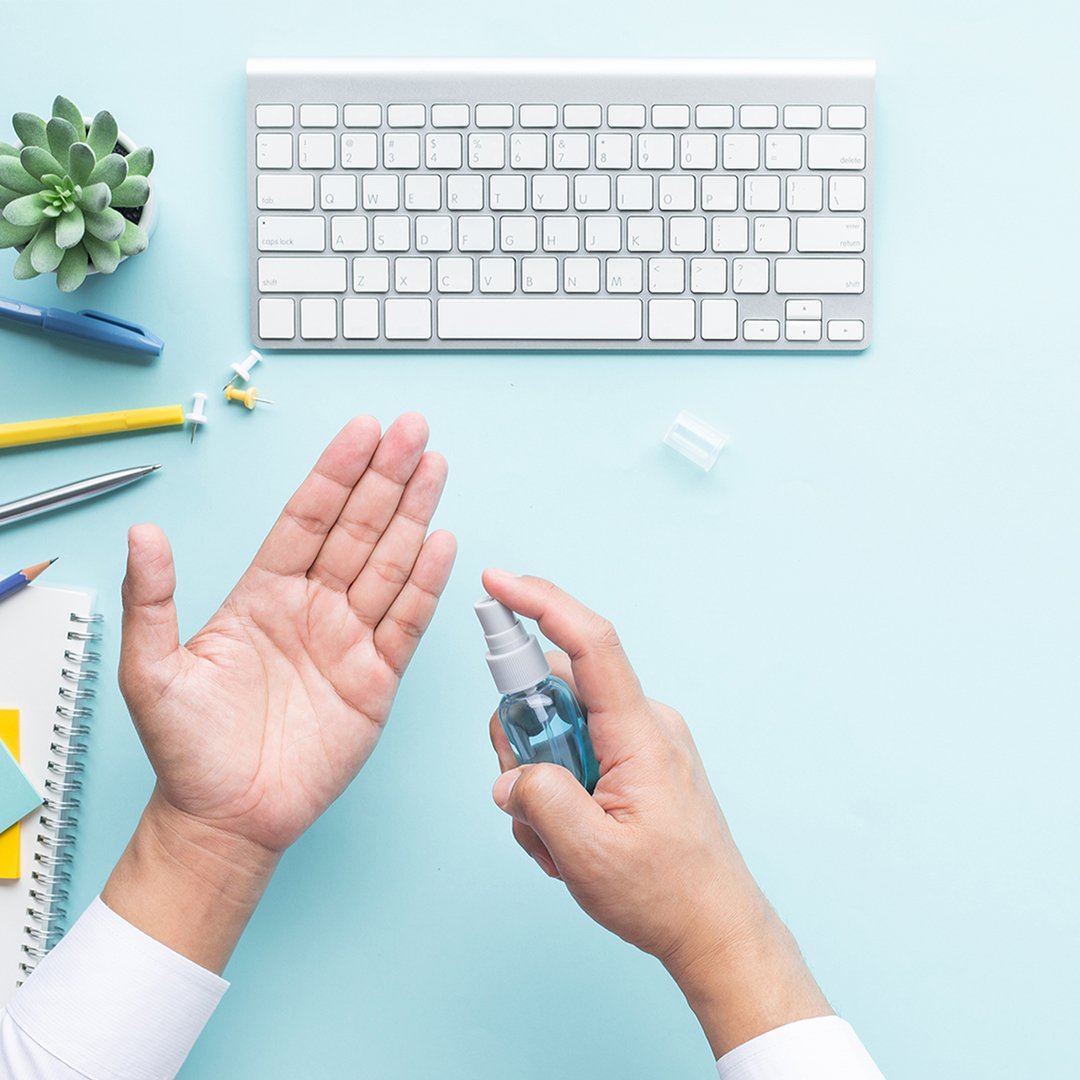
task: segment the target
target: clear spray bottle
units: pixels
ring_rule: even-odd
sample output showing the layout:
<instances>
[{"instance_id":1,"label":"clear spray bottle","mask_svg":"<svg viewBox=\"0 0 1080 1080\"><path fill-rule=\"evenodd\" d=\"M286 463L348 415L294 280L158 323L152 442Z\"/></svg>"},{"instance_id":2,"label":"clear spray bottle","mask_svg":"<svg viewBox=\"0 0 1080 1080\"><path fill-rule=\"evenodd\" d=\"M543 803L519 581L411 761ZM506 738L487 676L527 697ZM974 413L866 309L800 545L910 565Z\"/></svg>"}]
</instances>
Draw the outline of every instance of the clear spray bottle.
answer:
<instances>
[{"instance_id":1,"label":"clear spray bottle","mask_svg":"<svg viewBox=\"0 0 1080 1080\"><path fill-rule=\"evenodd\" d=\"M599 778L599 768L589 736L585 710L566 683L553 675L536 635L528 634L516 614L494 598L486 597L474 605L488 644L487 662L497 687L503 695L498 708L499 721L520 764L549 762L566 767L591 794Z\"/></svg>"}]
</instances>

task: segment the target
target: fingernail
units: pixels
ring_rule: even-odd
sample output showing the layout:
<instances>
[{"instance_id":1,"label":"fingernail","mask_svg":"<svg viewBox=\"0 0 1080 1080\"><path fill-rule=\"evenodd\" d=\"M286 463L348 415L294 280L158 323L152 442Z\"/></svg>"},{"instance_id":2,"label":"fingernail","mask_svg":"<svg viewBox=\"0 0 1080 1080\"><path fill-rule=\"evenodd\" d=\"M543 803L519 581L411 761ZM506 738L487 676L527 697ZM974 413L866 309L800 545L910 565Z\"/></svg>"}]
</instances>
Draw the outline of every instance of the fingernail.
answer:
<instances>
[{"instance_id":1,"label":"fingernail","mask_svg":"<svg viewBox=\"0 0 1080 1080\"><path fill-rule=\"evenodd\" d=\"M496 579L507 580L513 580L521 576L505 570L496 568L488 568L485 572L486 576L492 577Z\"/></svg>"},{"instance_id":2,"label":"fingernail","mask_svg":"<svg viewBox=\"0 0 1080 1080\"><path fill-rule=\"evenodd\" d=\"M518 770L512 770L501 775L496 782L493 789L493 798L497 805L505 812L509 813L508 805L513 787L521 774Z\"/></svg>"}]
</instances>

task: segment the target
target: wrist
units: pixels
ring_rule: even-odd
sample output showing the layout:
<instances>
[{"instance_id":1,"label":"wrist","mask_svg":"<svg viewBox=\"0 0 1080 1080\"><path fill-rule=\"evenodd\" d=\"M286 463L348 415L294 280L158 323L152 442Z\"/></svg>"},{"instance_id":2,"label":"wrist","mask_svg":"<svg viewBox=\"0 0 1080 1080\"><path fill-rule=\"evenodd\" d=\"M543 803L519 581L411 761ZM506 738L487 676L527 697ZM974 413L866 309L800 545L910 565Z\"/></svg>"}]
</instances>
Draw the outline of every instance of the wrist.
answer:
<instances>
[{"instance_id":1,"label":"wrist","mask_svg":"<svg viewBox=\"0 0 1080 1080\"><path fill-rule=\"evenodd\" d=\"M102 893L102 899L113 911L152 937L204 967L220 974L265 890L280 856L264 847L172 807L156 788L136 829Z\"/></svg>"}]
</instances>

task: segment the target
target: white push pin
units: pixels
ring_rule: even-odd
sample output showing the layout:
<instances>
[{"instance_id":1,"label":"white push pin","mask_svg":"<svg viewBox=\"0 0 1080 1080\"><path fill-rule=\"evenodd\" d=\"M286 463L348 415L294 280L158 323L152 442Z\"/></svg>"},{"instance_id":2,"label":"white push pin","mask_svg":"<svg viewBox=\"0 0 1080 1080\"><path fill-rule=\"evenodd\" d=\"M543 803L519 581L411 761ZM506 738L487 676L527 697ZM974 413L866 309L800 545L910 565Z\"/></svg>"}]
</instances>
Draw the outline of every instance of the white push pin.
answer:
<instances>
[{"instance_id":1,"label":"white push pin","mask_svg":"<svg viewBox=\"0 0 1080 1080\"><path fill-rule=\"evenodd\" d=\"M245 382L250 380L253 367L264 359L261 353L253 348L244 360L231 365L234 374L226 384L223 390L235 384L238 377Z\"/></svg>"},{"instance_id":2,"label":"white push pin","mask_svg":"<svg viewBox=\"0 0 1080 1080\"><path fill-rule=\"evenodd\" d=\"M199 392L194 394L194 403L191 411L185 414L185 419L191 426L191 436L190 441L193 445L196 432L198 428L208 423L208 419L205 413L205 404L207 400L207 394Z\"/></svg>"}]
</instances>

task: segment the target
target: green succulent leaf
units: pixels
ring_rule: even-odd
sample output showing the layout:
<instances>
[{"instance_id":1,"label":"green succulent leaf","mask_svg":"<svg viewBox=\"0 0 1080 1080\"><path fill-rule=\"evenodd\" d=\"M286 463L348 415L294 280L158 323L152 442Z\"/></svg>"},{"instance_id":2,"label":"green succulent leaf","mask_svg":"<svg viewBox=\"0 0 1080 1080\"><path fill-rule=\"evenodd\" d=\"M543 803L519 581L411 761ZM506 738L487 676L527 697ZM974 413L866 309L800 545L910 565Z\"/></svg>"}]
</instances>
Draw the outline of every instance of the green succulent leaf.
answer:
<instances>
[{"instance_id":1,"label":"green succulent leaf","mask_svg":"<svg viewBox=\"0 0 1080 1080\"><path fill-rule=\"evenodd\" d=\"M0 142L0 156L18 157L20 153L20 150L9 144L4 142Z\"/></svg>"},{"instance_id":2,"label":"green succulent leaf","mask_svg":"<svg viewBox=\"0 0 1080 1080\"><path fill-rule=\"evenodd\" d=\"M15 225L0 217L0 248L7 248L26 243L32 239L40 225L21 226Z\"/></svg>"},{"instance_id":3,"label":"green succulent leaf","mask_svg":"<svg viewBox=\"0 0 1080 1080\"><path fill-rule=\"evenodd\" d=\"M62 95L58 95L54 100L52 113L53 117L62 118L69 122L76 132L77 141L84 141L86 137L86 130L81 112L71 101Z\"/></svg>"},{"instance_id":4,"label":"green succulent leaf","mask_svg":"<svg viewBox=\"0 0 1080 1080\"><path fill-rule=\"evenodd\" d=\"M3 211L3 217L13 225L22 226L38 226L47 218L46 205L39 194L29 194L21 197L8 204Z\"/></svg>"},{"instance_id":5,"label":"green succulent leaf","mask_svg":"<svg viewBox=\"0 0 1080 1080\"><path fill-rule=\"evenodd\" d=\"M98 213L89 212L84 215L86 231L93 236L105 242L119 241L125 231L126 219L117 211L110 207Z\"/></svg>"},{"instance_id":6,"label":"green succulent leaf","mask_svg":"<svg viewBox=\"0 0 1080 1080\"><path fill-rule=\"evenodd\" d=\"M6 157L0 157L0 185L20 194L32 194L41 190L42 183L27 173L19 158Z\"/></svg>"},{"instance_id":7,"label":"green succulent leaf","mask_svg":"<svg viewBox=\"0 0 1080 1080\"><path fill-rule=\"evenodd\" d=\"M105 182L110 189L116 189L124 182L128 174L128 165L124 157L118 154L110 154L98 161L89 178L89 183Z\"/></svg>"},{"instance_id":8,"label":"green succulent leaf","mask_svg":"<svg viewBox=\"0 0 1080 1080\"><path fill-rule=\"evenodd\" d=\"M94 151L99 161L112 153L117 142L118 128L114 118L108 111L101 111L94 117L86 140Z\"/></svg>"},{"instance_id":9,"label":"green succulent leaf","mask_svg":"<svg viewBox=\"0 0 1080 1080\"><path fill-rule=\"evenodd\" d=\"M110 205L111 193L107 185L103 183L96 183L83 188L76 201L77 205L85 212L99 213Z\"/></svg>"},{"instance_id":10,"label":"green succulent leaf","mask_svg":"<svg viewBox=\"0 0 1080 1080\"><path fill-rule=\"evenodd\" d=\"M75 184L82 185L86 184L96 164L96 157L89 145L84 142L78 142L72 145L69 154L69 164L68 175Z\"/></svg>"},{"instance_id":11,"label":"green succulent leaf","mask_svg":"<svg viewBox=\"0 0 1080 1080\"><path fill-rule=\"evenodd\" d=\"M37 146L44 149L49 149L45 120L33 114L25 112L15 113L12 119L13 128L24 146Z\"/></svg>"},{"instance_id":12,"label":"green succulent leaf","mask_svg":"<svg viewBox=\"0 0 1080 1080\"><path fill-rule=\"evenodd\" d=\"M82 284L87 274L88 266L88 257L85 247L80 244L66 251L57 272L57 285L61 292L72 292Z\"/></svg>"},{"instance_id":13,"label":"green succulent leaf","mask_svg":"<svg viewBox=\"0 0 1080 1080\"><path fill-rule=\"evenodd\" d=\"M68 167L70 146L79 141L76 130L68 121L58 117L54 117L47 122L46 129L49 150L61 166L61 171L66 172Z\"/></svg>"},{"instance_id":14,"label":"green succulent leaf","mask_svg":"<svg viewBox=\"0 0 1080 1080\"><path fill-rule=\"evenodd\" d=\"M56 244L55 233L55 226L51 220L42 224L30 244L29 249L31 253L31 265L39 274L52 272L58 267L63 257L64 251Z\"/></svg>"},{"instance_id":15,"label":"green succulent leaf","mask_svg":"<svg viewBox=\"0 0 1080 1080\"><path fill-rule=\"evenodd\" d=\"M83 212L76 206L69 211L64 213L57 219L55 229L56 242L60 249L66 250L75 246L84 238L85 222Z\"/></svg>"},{"instance_id":16,"label":"green succulent leaf","mask_svg":"<svg viewBox=\"0 0 1080 1080\"><path fill-rule=\"evenodd\" d=\"M111 191L111 205L118 207L131 208L141 207L146 203L149 197L149 181L143 176L130 176L121 184Z\"/></svg>"},{"instance_id":17,"label":"green succulent leaf","mask_svg":"<svg viewBox=\"0 0 1080 1080\"><path fill-rule=\"evenodd\" d=\"M28 146L22 150L19 160L25 171L33 177L42 180L49 174L60 174L65 171L51 153L36 146Z\"/></svg>"},{"instance_id":18,"label":"green succulent leaf","mask_svg":"<svg viewBox=\"0 0 1080 1080\"><path fill-rule=\"evenodd\" d=\"M120 252L126 256L135 256L145 250L148 245L148 235L141 227L125 219L123 233L119 239Z\"/></svg>"},{"instance_id":19,"label":"green succulent leaf","mask_svg":"<svg viewBox=\"0 0 1080 1080\"><path fill-rule=\"evenodd\" d=\"M17 193L13 192L6 188L0 187L0 211L16 198L19 197Z\"/></svg>"},{"instance_id":20,"label":"green succulent leaf","mask_svg":"<svg viewBox=\"0 0 1080 1080\"><path fill-rule=\"evenodd\" d=\"M96 269L105 274L111 274L116 268L122 256L118 241L108 242L101 241L88 232L83 237L83 244Z\"/></svg>"},{"instance_id":21,"label":"green succulent leaf","mask_svg":"<svg viewBox=\"0 0 1080 1080\"><path fill-rule=\"evenodd\" d=\"M13 269L13 277L17 280L28 280L38 276L38 271L34 269L31 260L32 245L28 245L23 250L15 262Z\"/></svg>"},{"instance_id":22,"label":"green succulent leaf","mask_svg":"<svg viewBox=\"0 0 1080 1080\"><path fill-rule=\"evenodd\" d=\"M128 176L148 176L154 167L154 151L149 147L139 147L127 156Z\"/></svg>"}]
</instances>

